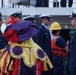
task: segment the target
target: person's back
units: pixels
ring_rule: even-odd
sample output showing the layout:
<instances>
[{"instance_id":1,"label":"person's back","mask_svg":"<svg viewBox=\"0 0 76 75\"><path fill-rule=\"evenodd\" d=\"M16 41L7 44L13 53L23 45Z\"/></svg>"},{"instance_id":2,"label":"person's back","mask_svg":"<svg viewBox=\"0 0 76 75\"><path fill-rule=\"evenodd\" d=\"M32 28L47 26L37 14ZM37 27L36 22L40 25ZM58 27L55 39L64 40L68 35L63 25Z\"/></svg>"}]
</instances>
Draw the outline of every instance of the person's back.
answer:
<instances>
[{"instance_id":1,"label":"person's back","mask_svg":"<svg viewBox=\"0 0 76 75\"><path fill-rule=\"evenodd\" d=\"M52 30L51 41L52 55L52 60L54 67L53 71L53 75L64 75L64 68L65 64L66 50L66 43L62 37L60 36L59 35L61 27L59 23L58 22L54 22L54 24L53 22L50 29Z\"/></svg>"},{"instance_id":2,"label":"person's back","mask_svg":"<svg viewBox=\"0 0 76 75\"><path fill-rule=\"evenodd\" d=\"M52 53L54 53L51 55L56 55L61 57L64 58L66 57L66 51L64 49L66 44L64 40L61 36L52 35L51 40ZM62 44L63 42L63 46Z\"/></svg>"}]
</instances>

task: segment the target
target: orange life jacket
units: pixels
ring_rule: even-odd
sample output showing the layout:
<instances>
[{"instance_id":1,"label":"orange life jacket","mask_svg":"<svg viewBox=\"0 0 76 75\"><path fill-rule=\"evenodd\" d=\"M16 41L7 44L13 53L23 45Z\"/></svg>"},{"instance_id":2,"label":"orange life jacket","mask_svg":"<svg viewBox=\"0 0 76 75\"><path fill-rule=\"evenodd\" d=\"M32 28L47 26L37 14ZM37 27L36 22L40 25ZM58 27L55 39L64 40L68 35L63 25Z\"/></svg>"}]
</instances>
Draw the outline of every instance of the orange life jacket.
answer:
<instances>
[{"instance_id":1,"label":"orange life jacket","mask_svg":"<svg viewBox=\"0 0 76 75\"><path fill-rule=\"evenodd\" d=\"M56 42L57 40L60 36L54 36L53 38L51 38L52 55L55 55L60 57L65 58L67 54L67 52L62 48L58 46L56 46ZM55 37L55 38L54 37Z\"/></svg>"}]
</instances>

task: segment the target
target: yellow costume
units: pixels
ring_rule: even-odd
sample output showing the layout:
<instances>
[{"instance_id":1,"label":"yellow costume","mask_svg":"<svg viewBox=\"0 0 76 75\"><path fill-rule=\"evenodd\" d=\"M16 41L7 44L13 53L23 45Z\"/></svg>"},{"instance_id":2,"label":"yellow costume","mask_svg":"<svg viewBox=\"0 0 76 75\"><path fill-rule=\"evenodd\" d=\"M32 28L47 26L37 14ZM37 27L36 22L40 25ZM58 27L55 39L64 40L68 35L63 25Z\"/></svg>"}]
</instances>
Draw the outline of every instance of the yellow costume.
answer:
<instances>
[{"instance_id":1,"label":"yellow costume","mask_svg":"<svg viewBox=\"0 0 76 75\"><path fill-rule=\"evenodd\" d=\"M14 63L13 59L10 63L10 59L11 57L15 59L19 59L19 60L23 59L24 66L25 65L29 67L32 67L36 65L37 61L38 60L42 61L44 69L44 70L48 70L46 63L48 64L50 68L53 68L52 64L49 59L45 52L41 49L43 48L40 48L37 44L33 42L32 38L30 38L30 39L20 43L13 43L9 42L9 46L9 50L7 50L8 48L7 48L3 50L2 51L6 50L3 56L0 58L0 67L1 71L7 73L7 75L8 75L8 73L7 66L9 70L9 71L13 71L14 70L13 65L13 61ZM40 54L39 52L38 54L38 51L42 52L43 56L40 57L39 53ZM5 63L6 62L6 67L5 66L6 69L5 70L1 69L5 67L3 67ZM18 54L16 54L15 51L18 53L21 48L21 52ZM15 47L21 47L19 49L15 49ZM3 59L7 58L6 59L6 61ZM9 68L8 66L9 63Z\"/></svg>"}]
</instances>

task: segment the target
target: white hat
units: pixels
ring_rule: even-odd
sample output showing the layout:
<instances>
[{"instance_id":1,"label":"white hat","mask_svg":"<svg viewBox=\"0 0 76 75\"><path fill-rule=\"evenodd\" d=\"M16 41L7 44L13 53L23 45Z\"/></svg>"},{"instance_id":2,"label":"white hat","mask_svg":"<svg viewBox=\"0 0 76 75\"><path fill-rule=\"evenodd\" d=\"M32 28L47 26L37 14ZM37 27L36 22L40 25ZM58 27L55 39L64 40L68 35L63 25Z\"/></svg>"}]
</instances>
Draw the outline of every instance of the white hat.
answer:
<instances>
[{"instance_id":1,"label":"white hat","mask_svg":"<svg viewBox=\"0 0 76 75\"><path fill-rule=\"evenodd\" d=\"M35 19L35 15L30 15L25 17L21 18L24 20L25 20L30 18Z\"/></svg>"},{"instance_id":2,"label":"white hat","mask_svg":"<svg viewBox=\"0 0 76 75\"><path fill-rule=\"evenodd\" d=\"M52 20L52 15L50 14L45 14L38 16L43 19L44 18Z\"/></svg>"},{"instance_id":3,"label":"white hat","mask_svg":"<svg viewBox=\"0 0 76 75\"><path fill-rule=\"evenodd\" d=\"M28 18L30 22L31 21L36 22L35 17L35 15L31 15L21 18L24 20L28 20Z\"/></svg>"},{"instance_id":4,"label":"white hat","mask_svg":"<svg viewBox=\"0 0 76 75\"><path fill-rule=\"evenodd\" d=\"M72 16L71 14L70 19L76 18L76 11L75 8L72 12Z\"/></svg>"},{"instance_id":5,"label":"white hat","mask_svg":"<svg viewBox=\"0 0 76 75\"><path fill-rule=\"evenodd\" d=\"M39 16L40 18L45 17L51 17L53 15L49 14L44 14Z\"/></svg>"},{"instance_id":6,"label":"white hat","mask_svg":"<svg viewBox=\"0 0 76 75\"><path fill-rule=\"evenodd\" d=\"M22 17L22 11L17 11L13 13L9 16L18 17Z\"/></svg>"}]
</instances>

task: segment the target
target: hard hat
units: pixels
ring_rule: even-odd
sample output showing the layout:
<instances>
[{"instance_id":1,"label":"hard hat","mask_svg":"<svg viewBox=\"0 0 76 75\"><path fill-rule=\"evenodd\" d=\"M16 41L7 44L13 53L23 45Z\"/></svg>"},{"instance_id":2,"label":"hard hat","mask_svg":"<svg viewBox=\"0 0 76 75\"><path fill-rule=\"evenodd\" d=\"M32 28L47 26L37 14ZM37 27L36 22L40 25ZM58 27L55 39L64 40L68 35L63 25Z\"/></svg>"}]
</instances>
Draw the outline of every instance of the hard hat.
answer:
<instances>
[{"instance_id":1,"label":"hard hat","mask_svg":"<svg viewBox=\"0 0 76 75\"><path fill-rule=\"evenodd\" d=\"M52 30L60 30L61 28L60 24L57 22L53 22L50 28Z\"/></svg>"}]
</instances>

